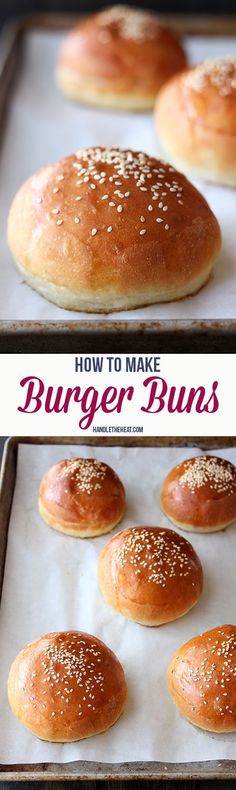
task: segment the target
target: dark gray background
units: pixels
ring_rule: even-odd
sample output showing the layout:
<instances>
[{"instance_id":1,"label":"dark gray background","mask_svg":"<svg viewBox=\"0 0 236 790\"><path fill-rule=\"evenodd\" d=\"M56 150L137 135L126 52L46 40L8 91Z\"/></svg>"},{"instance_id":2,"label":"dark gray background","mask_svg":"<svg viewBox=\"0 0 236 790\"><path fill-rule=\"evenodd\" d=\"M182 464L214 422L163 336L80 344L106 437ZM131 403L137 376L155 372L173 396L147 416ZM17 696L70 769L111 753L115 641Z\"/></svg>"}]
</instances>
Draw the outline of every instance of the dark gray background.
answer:
<instances>
[{"instance_id":1,"label":"dark gray background","mask_svg":"<svg viewBox=\"0 0 236 790\"><path fill-rule=\"evenodd\" d=\"M59 12L88 12L99 9L107 5L112 5L115 0L0 0L0 22L9 16L38 11L43 12L48 11ZM236 13L236 4L235 0L202 0L157 0L150 0L146 3L139 0L126 0L129 4L153 9L160 12L216 14L231 14Z\"/></svg>"}]
</instances>

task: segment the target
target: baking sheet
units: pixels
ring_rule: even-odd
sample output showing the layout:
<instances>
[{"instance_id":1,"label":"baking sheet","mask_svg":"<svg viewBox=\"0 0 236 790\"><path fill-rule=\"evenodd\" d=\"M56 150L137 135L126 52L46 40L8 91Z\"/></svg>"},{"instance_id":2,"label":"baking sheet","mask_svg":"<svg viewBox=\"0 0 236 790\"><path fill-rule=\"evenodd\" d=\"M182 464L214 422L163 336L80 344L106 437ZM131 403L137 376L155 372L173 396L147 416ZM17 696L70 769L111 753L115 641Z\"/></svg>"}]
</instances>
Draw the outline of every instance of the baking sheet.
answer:
<instances>
[{"instance_id":1,"label":"baking sheet","mask_svg":"<svg viewBox=\"0 0 236 790\"><path fill-rule=\"evenodd\" d=\"M177 648L196 633L227 622L235 622L235 576L236 524L223 533L189 536L202 561L205 577L204 593L200 601L184 618L157 628L146 628L127 620L112 610L103 600L97 584L97 558L108 537L84 540L66 537L45 525L37 511L37 496L40 479L49 465L64 457L82 456L99 458L111 464L123 480L127 494L127 512L120 528L137 524L171 526L159 508L158 496L162 479L173 464L201 452L195 448L161 448L85 447L19 445L16 483L10 522L0 618L0 763L53 762L58 763L79 760L106 762L161 761L173 763L195 761L234 759L236 735L220 736L198 730L181 717L168 695L165 676L168 663ZM116 725L104 734L77 743L60 745L42 742L30 734L15 719L8 705L6 691L7 676L11 662L25 643L48 631L61 629L83 629L99 637L113 649L124 666L129 690L128 704L123 715ZM236 448L216 451L218 455L236 462Z\"/></svg>"},{"instance_id":2,"label":"baking sheet","mask_svg":"<svg viewBox=\"0 0 236 790\"><path fill-rule=\"evenodd\" d=\"M58 49L63 36L62 32L40 32L29 32L25 37L23 63L11 101L3 147L0 156L0 249L1 271L0 319L19 320L23 319L40 320L54 320L88 318L88 314L66 311L49 303L23 283L15 269L6 241L6 225L9 206L16 191L24 180L39 168L85 146L98 145L117 145L141 149L151 154L165 156L156 138L152 114L138 114L114 113L92 109L68 102L61 96L54 83L53 75ZM235 319L236 276L235 231L236 190L217 187L195 181L195 185L202 191L219 220L223 234L223 248L209 283L196 295L175 303L153 306L126 312L114 313L106 316L107 320L128 319L144 320L153 319ZM190 62L194 62L217 55L236 54L236 42L234 37L186 37L185 42ZM91 314L90 319L99 317Z\"/></svg>"}]
</instances>

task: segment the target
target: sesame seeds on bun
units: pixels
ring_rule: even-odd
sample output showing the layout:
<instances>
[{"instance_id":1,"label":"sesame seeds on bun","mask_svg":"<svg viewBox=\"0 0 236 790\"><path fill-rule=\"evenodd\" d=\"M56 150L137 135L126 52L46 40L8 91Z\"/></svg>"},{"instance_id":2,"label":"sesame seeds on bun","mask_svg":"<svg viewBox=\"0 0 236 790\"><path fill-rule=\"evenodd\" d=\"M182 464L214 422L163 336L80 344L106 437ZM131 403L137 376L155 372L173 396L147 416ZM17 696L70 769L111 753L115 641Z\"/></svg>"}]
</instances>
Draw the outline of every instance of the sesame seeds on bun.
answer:
<instances>
[{"instance_id":1,"label":"sesame seeds on bun","mask_svg":"<svg viewBox=\"0 0 236 790\"><path fill-rule=\"evenodd\" d=\"M158 16L154 13L145 10L122 5L115 5L81 20L65 37L60 52L56 72L57 85L67 97L90 104L120 110L146 111L153 107L157 92L166 80L186 65L186 58L181 45L174 34L161 24Z\"/></svg>"},{"instance_id":2,"label":"sesame seeds on bun","mask_svg":"<svg viewBox=\"0 0 236 790\"><path fill-rule=\"evenodd\" d=\"M106 601L114 609L130 619L147 626L156 626L173 620L185 614L190 608L196 604L201 594L203 585L203 574L200 561L191 544L172 530L155 527L140 526L125 529L110 539L102 551L99 562L99 581L101 590Z\"/></svg>"},{"instance_id":3,"label":"sesame seeds on bun","mask_svg":"<svg viewBox=\"0 0 236 790\"><path fill-rule=\"evenodd\" d=\"M25 281L46 298L64 308L92 312L105 312L130 309L154 303L179 299L200 289L208 279L220 247L220 230L216 219L202 195L179 173L169 165L143 153L115 148L96 147L82 150L40 171L25 182L17 194L10 209L8 224L8 242L17 265Z\"/></svg>"},{"instance_id":4,"label":"sesame seeds on bun","mask_svg":"<svg viewBox=\"0 0 236 790\"><path fill-rule=\"evenodd\" d=\"M222 530L236 519L236 467L228 461L219 457L203 455L186 460L172 469L166 477L161 490L160 498L162 510L173 523L185 530L199 532L212 532Z\"/></svg>"},{"instance_id":5,"label":"sesame seeds on bun","mask_svg":"<svg viewBox=\"0 0 236 790\"><path fill-rule=\"evenodd\" d=\"M125 493L124 488L117 474L106 464L95 459L81 458L61 460L49 469L44 475L40 485L38 505L40 513L44 521L52 527L66 534L76 537L95 537L110 531L116 526L123 516L125 508Z\"/></svg>"},{"instance_id":6,"label":"sesame seeds on bun","mask_svg":"<svg viewBox=\"0 0 236 790\"><path fill-rule=\"evenodd\" d=\"M124 673L121 665L114 654L105 644L95 637L78 631L49 633L29 644L18 654L11 667L8 682L8 695L11 708L17 719L36 736L43 740L54 742L72 742L104 732L115 723L123 711L127 695L127 688Z\"/></svg>"},{"instance_id":7,"label":"sesame seeds on bun","mask_svg":"<svg viewBox=\"0 0 236 790\"><path fill-rule=\"evenodd\" d=\"M236 731L236 625L224 625L213 629L193 638L181 647L174 656L168 668L168 688L174 702L182 714L193 724L203 729L214 732L223 733Z\"/></svg>"},{"instance_id":8,"label":"sesame seeds on bun","mask_svg":"<svg viewBox=\"0 0 236 790\"><path fill-rule=\"evenodd\" d=\"M185 70L172 78L161 91L157 99L155 115L157 127L163 146L173 164L189 175L231 186L236 186L236 57L226 56L209 60Z\"/></svg>"},{"instance_id":9,"label":"sesame seeds on bun","mask_svg":"<svg viewBox=\"0 0 236 790\"><path fill-rule=\"evenodd\" d=\"M232 95L236 90L236 58L232 56L225 56L225 57L209 59L188 70L185 77L185 85L191 90L200 93L204 88L209 87L213 88L221 96L225 96Z\"/></svg>"}]
</instances>

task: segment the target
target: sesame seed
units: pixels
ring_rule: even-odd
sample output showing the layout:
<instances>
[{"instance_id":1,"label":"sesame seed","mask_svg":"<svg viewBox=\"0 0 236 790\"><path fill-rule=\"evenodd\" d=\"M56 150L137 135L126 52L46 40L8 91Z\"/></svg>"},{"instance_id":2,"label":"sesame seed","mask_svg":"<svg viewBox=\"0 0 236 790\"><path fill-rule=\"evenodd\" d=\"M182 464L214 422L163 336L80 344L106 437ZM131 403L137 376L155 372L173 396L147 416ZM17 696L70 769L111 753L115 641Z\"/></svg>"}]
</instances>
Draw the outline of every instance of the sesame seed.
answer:
<instances>
[{"instance_id":1,"label":"sesame seed","mask_svg":"<svg viewBox=\"0 0 236 790\"><path fill-rule=\"evenodd\" d=\"M191 656L192 652L195 648L199 648L199 637L193 638L186 647L186 654L184 660L182 659L184 678L184 685L190 684L197 702L197 709L201 710L200 705L207 705L206 693L201 692L203 682L205 685L205 689L209 689L214 707L214 717L224 716L227 724L228 717L236 714L236 710L233 705L225 704L228 692L224 691L225 686L224 684L225 678L229 684L228 689L233 702L236 671L236 626L227 625L202 634L201 653L199 651L199 662L197 667L192 661ZM181 671L178 675L181 685ZM181 660L177 653L176 659Z\"/></svg>"},{"instance_id":2,"label":"sesame seed","mask_svg":"<svg viewBox=\"0 0 236 790\"><path fill-rule=\"evenodd\" d=\"M128 563L131 572L132 568L136 576L142 576L143 570L146 578L148 572L148 583L155 583L165 587L169 579L175 576L182 576L182 569L184 566L186 575L195 575L195 554L192 560L186 552L186 541L171 530L166 530L158 528L152 528L138 527L125 530L127 531L123 536L123 543L119 548L114 550L113 561L123 568Z\"/></svg>"},{"instance_id":3,"label":"sesame seed","mask_svg":"<svg viewBox=\"0 0 236 790\"><path fill-rule=\"evenodd\" d=\"M146 233L146 229L142 229L141 231L140 229L140 235L145 235Z\"/></svg>"},{"instance_id":4,"label":"sesame seed","mask_svg":"<svg viewBox=\"0 0 236 790\"><path fill-rule=\"evenodd\" d=\"M202 63L192 68L185 77L184 83L186 87L199 93L205 86L209 85L216 89L220 96L226 96L236 91L236 58L233 56L226 56L224 57L209 59Z\"/></svg>"},{"instance_id":5,"label":"sesame seed","mask_svg":"<svg viewBox=\"0 0 236 790\"><path fill-rule=\"evenodd\" d=\"M163 219L159 217L157 218L156 219L157 224L158 223L162 223L163 221Z\"/></svg>"},{"instance_id":6,"label":"sesame seed","mask_svg":"<svg viewBox=\"0 0 236 790\"><path fill-rule=\"evenodd\" d=\"M109 233L112 232L113 228L113 226L109 226L107 229L108 234Z\"/></svg>"},{"instance_id":7,"label":"sesame seed","mask_svg":"<svg viewBox=\"0 0 236 790\"><path fill-rule=\"evenodd\" d=\"M91 231L91 235L94 236L96 235L98 231L97 232L97 228L93 228Z\"/></svg>"},{"instance_id":8,"label":"sesame seed","mask_svg":"<svg viewBox=\"0 0 236 790\"><path fill-rule=\"evenodd\" d=\"M80 223L80 218L76 216L74 220L75 223L78 224Z\"/></svg>"},{"instance_id":9,"label":"sesame seed","mask_svg":"<svg viewBox=\"0 0 236 790\"><path fill-rule=\"evenodd\" d=\"M96 190L98 200L107 200L110 207L116 208L118 214L126 208L129 222L129 211L130 205L124 205L123 200L131 196L130 184L134 183L141 195L147 192L147 201L140 198L140 207L137 216L142 223L149 222L150 226L156 219L149 217L153 210L153 201L158 201L159 208L165 212L169 209L170 220L172 208L176 211L178 201L182 193L182 187L179 182L180 178L174 169L163 163L141 152L135 153L129 150L123 151L118 148L102 148L98 146L81 150L75 154L74 159L71 163L73 170L75 189L79 186L83 189L85 184L89 184L89 189ZM168 190L162 193L163 198L168 194L170 201L169 206L160 200L160 188ZM110 196L103 185L106 181L111 186ZM59 211L67 213L67 206L62 203ZM75 193L74 200L81 200L84 195ZM101 234L108 229L104 223L100 229ZM121 200L117 206L116 198ZM74 217L75 225L79 223ZM90 234L95 235L94 228ZM161 216L156 220L161 222ZM61 199L65 201L64 194ZM60 179L65 178L64 174ZM128 179L129 184L125 185Z\"/></svg>"},{"instance_id":10,"label":"sesame seed","mask_svg":"<svg viewBox=\"0 0 236 790\"><path fill-rule=\"evenodd\" d=\"M104 45L110 41L111 35L109 27L105 28L111 24L116 25L116 29L118 34L121 38L138 42L147 41L152 40L159 36L160 32L159 19L157 15L143 9L127 7L123 5L115 5L100 12L98 18L98 24L103 27L99 34L99 38Z\"/></svg>"},{"instance_id":11,"label":"sesame seed","mask_svg":"<svg viewBox=\"0 0 236 790\"><path fill-rule=\"evenodd\" d=\"M221 494L234 494L236 490L236 470L233 464L215 456L200 456L194 459L190 459L184 463L184 470L179 479L179 485L182 487L188 487L192 493L197 489L209 484L211 488Z\"/></svg>"}]
</instances>

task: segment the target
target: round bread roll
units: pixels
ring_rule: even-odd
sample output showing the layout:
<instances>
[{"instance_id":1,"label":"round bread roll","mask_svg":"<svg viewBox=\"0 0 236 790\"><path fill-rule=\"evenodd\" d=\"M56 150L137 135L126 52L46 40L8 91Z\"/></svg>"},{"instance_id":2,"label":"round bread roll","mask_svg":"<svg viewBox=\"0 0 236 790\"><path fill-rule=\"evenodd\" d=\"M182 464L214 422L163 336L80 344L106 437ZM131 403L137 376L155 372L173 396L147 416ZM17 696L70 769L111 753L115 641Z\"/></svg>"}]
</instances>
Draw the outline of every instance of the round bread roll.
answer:
<instances>
[{"instance_id":1,"label":"round bread roll","mask_svg":"<svg viewBox=\"0 0 236 790\"><path fill-rule=\"evenodd\" d=\"M17 719L36 736L43 740L54 742L71 742L102 733L114 724L123 712L127 695L127 688L123 668L112 651L102 642L94 636L78 631L50 633L30 643L18 654L11 667L8 680L8 697L11 708Z\"/></svg>"},{"instance_id":2,"label":"round bread roll","mask_svg":"<svg viewBox=\"0 0 236 790\"><path fill-rule=\"evenodd\" d=\"M24 280L46 298L64 308L92 312L105 312L130 309L152 303L175 300L199 290L208 279L220 246L220 231L217 221L203 197L185 178L168 165L144 154L114 149L90 148L44 169L27 181L17 193L10 210L8 228L9 245Z\"/></svg>"},{"instance_id":3,"label":"round bread roll","mask_svg":"<svg viewBox=\"0 0 236 790\"><path fill-rule=\"evenodd\" d=\"M152 108L158 91L164 82L175 73L186 66L186 58L183 50L175 35L161 25L157 15L148 11L121 5L106 9L81 21L67 35L61 48L56 74L57 83L65 95L73 99L93 105L131 111L144 111Z\"/></svg>"},{"instance_id":4,"label":"round bread roll","mask_svg":"<svg viewBox=\"0 0 236 790\"><path fill-rule=\"evenodd\" d=\"M117 475L109 465L95 459L81 458L74 458L60 461L51 467L44 475L40 485L38 504L40 513L44 521L52 527L68 535L81 538L94 537L110 532L119 522L124 515L125 507L125 493L123 485Z\"/></svg>"},{"instance_id":5,"label":"round bread roll","mask_svg":"<svg viewBox=\"0 0 236 790\"><path fill-rule=\"evenodd\" d=\"M191 639L180 648L172 659L168 669L168 688L174 702L182 714L193 724L203 729L220 733L236 731L236 625L223 625L208 631Z\"/></svg>"},{"instance_id":6,"label":"round bread roll","mask_svg":"<svg viewBox=\"0 0 236 790\"><path fill-rule=\"evenodd\" d=\"M157 100L155 114L156 122L162 144L172 162L184 172L193 176L235 187L236 183L236 57L225 57L208 61L184 71L169 81L162 89Z\"/></svg>"},{"instance_id":7,"label":"round bread roll","mask_svg":"<svg viewBox=\"0 0 236 790\"><path fill-rule=\"evenodd\" d=\"M177 526L184 530L198 532L213 532L222 530L236 519L236 468L231 462L218 457L205 455L189 459L179 464L170 471L163 483L160 496L161 507L166 516Z\"/></svg>"},{"instance_id":8,"label":"round bread roll","mask_svg":"<svg viewBox=\"0 0 236 790\"><path fill-rule=\"evenodd\" d=\"M155 527L138 526L121 531L111 539L103 549L99 561L99 581L101 590L106 601L114 609L130 619L147 626L157 626L176 619L188 612L197 602L202 592L203 582L203 574L200 561L191 544L172 530Z\"/></svg>"}]
</instances>

